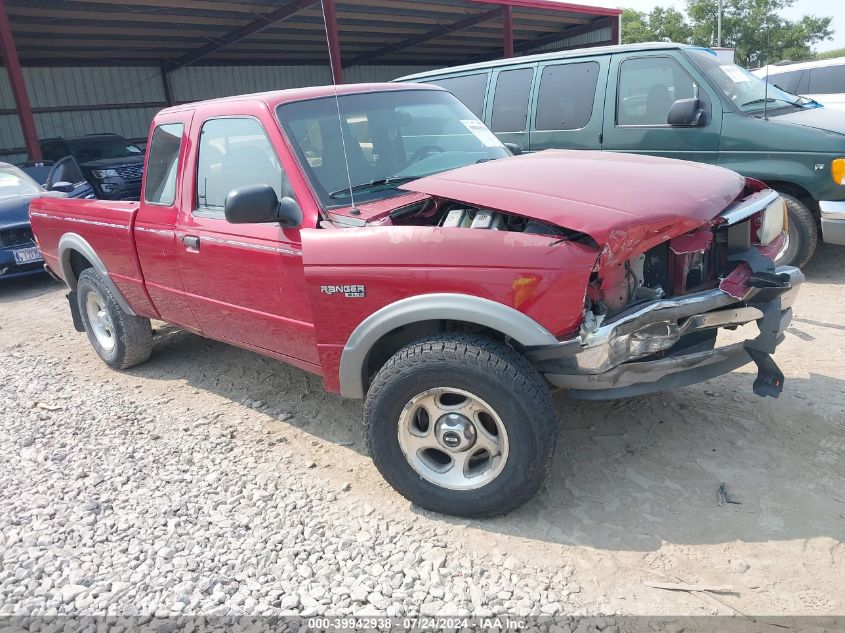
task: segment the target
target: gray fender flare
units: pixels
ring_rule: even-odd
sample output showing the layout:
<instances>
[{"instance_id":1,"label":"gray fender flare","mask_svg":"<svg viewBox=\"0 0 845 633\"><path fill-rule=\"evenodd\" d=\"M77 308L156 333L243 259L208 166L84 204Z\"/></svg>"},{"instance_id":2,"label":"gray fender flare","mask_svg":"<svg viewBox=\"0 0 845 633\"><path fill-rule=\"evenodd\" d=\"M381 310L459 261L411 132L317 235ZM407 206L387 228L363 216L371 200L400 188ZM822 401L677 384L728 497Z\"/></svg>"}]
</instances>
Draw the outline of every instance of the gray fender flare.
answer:
<instances>
[{"instance_id":1,"label":"gray fender flare","mask_svg":"<svg viewBox=\"0 0 845 633\"><path fill-rule=\"evenodd\" d=\"M361 399L365 394L365 382L364 369L369 352L382 337L397 328L419 322L437 320L453 320L471 323L498 331L525 346L553 345L559 342L548 330L526 315L510 307L494 301L470 295L451 293L438 293L409 297L385 306L365 319L351 334L341 355L339 374L341 393L344 397Z\"/></svg>"},{"instance_id":2,"label":"gray fender flare","mask_svg":"<svg viewBox=\"0 0 845 633\"><path fill-rule=\"evenodd\" d=\"M71 264L71 251L77 251L90 262L96 271L102 275L106 283L123 311L130 315L136 315L124 296L111 279L103 262L90 245L83 237L75 233L66 233L60 238L57 250L61 269L59 273L71 290L75 292L77 285L77 280L74 275Z\"/></svg>"}]
</instances>

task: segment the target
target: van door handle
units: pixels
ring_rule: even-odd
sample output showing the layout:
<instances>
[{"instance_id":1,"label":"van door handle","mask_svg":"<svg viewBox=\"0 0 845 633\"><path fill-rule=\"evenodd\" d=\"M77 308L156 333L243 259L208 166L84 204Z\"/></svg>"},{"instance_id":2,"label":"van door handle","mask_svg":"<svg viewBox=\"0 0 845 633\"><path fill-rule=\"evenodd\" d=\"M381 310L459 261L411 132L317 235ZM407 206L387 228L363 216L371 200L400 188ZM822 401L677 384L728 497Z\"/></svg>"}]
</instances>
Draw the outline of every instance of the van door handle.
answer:
<instances>
[{"instance_id":1,"label":"van door handle","mask_svg":"<svg viewBox=\"0 0 845 633\"><path fill-rule=\"evenodd\" d=\"M182 241L186 248L192 250L199 250L200 246L200 237L187 235L182 237Z\"/></svg>"}]
</instances>

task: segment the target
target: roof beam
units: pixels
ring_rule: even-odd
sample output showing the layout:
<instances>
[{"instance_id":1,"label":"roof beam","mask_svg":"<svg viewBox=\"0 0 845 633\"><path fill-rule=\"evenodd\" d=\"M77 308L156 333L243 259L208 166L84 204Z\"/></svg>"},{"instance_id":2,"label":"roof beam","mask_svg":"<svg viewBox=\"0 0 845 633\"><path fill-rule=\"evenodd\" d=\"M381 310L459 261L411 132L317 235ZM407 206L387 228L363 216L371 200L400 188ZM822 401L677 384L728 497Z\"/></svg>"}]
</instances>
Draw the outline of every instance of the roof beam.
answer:
<instances>
[{"instance_id":1,"label":"roof beam","mask_svg":"<svg viewBox=\"0 0 845 633\"><path fill-rule=\"evenodd\" d=\"M386 55L399 51L457 32L462 31L482 23L502 18L503 13L501 7L489 11L471 16L459 21L446 25L441 25L425 33L410 37L393 44L389 44L354 58L344 65L353 66L368 63Z\"/></svg>"},{"instance_id":2,"label":"roof beam","mask_svg":"<svg viewBox=\"0 0 845 633\"><path fill-rule=\"evenodd\" d=\"M298 13L319 3L321 0L294 0L288 4L263 15L256 19L218 38L213 41L186 54L167 65L167 69L171 70L189 65L217 52L221 49L262 31L292 17Z\"/></svg>"}]
</instances>

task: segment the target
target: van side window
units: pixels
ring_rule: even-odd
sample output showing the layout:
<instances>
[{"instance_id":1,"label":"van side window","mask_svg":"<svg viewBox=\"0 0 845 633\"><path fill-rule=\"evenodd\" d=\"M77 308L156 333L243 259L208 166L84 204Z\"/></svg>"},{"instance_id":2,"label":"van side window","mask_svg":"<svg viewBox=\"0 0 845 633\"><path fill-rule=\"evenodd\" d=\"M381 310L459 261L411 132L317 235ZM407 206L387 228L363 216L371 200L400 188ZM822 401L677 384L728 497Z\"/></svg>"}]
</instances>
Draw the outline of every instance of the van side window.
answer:
<instances>
[{"instance_id":1,"label":"van side window","mask_svg":"<svg viewBox=\"0 0 845 633\"><path fill-rule=\"evenodd\" d=\"M425 82L439 86L449 91L469 108L479 119L483 119L484 102L489 75L489 73L483 73L451 78L430 80Z\"/></svg>"},{"instance_id":2,"label":"van side window","mask_svg":"<svg viewBox=\"0 0 845 633\"><path fill-rule=\"evenodd\" d=\"M291 188L273 147L261 124L253 118L221 118L207 120L203 125L200 138L197 168L197 194L196 209L222 213L226 196L232 190L246 185L265 184L272 186L278 197L290 196Z\"/></svg>"},{"instance_id":3,"label":"van side window","mask_svg":"<svg viewBox=\"0 0 845 633\"><path fill-rule=\"evenodd\" d=\"M530 91L534 72L532 68L525 68L500 72L497 78L493 104L491 128L494 133L521 132L526 130Z\"/></svg>"},{"instance_id":4,"label":"van side window","mask_svg":"<svg viewBox=\"0 0 845 633\"><path fill-rule=\"evenodd\" d=\"M674 102L681 99L697 97L699 93L697 85L678 63L674 59L667 57L649 57L624 60L620 66L617 99L617 114L616 121L618 126L639 125L667 125L668 114Z\"/></svg>"},{"instance_id":5,"label":"van side window","mask_svg":"<svg viewBox=\"0 0 845 633\"><path fill-rule=\"evenodd\" d=\"M543 69L539 87L535 126L537 130L571 130L583 128L588 124L593 110L599 67L598 62L585 62L547 66Z\"/></svg>"},{"instance_id":6,"label":"van side window","mask_svg":"<svg viewBox=\"0 0 845 633\"><path fill-rule=\"evenodd\" d=\"M173 123L156 126L151 137L146 175L144 195L144 202L171 206L175 200L178 161L184 127L182 123Z\"/></svg>"},{"instance_id":7,"label":"van side window","mask_svg":"<svg viewBox=\"0 0 845 633\"><path fill-rule=\"evenodd\" d=\"M774 85L789 93L798 94L798 87L803 71L799 70L776 74L768 76L768 80L769 84Z\"/></svg>"},{"instance_id":8,"label":"van side window","mask_svg":"<svg viewBox=\"0 0 845 633\"><path fill-rule=\"evenodd\" d=\"M837 65L828 67L814 68L810 71L809 88L807 91L810 94L830 94L845 93L845 65Z\"/></svg>"}]
</instances>

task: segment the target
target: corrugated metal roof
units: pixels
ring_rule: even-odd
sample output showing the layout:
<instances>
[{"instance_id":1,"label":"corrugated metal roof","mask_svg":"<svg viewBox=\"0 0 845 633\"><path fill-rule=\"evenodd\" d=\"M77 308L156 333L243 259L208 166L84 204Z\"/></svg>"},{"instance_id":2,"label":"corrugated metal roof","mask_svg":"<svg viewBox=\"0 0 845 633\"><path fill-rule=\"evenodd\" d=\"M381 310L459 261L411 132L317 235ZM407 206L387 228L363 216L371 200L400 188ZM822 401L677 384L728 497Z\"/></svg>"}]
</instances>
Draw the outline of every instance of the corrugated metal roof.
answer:
<instances>
[{"instance_id":1,"label":"corrugated metal roof","mask_svg":"<svg viewBox=\"0 0 845 633\"><path fill-rule=\"evenodd\" d=\"M164 65L176 67L200 50L213 50L200 58L203 64L230 65L313 65L327 62L326 36L320 0L179 0L5 0L19 54L24 65L124 65L135 66ZM337 0L336 5L341 51L345 64L381 50L377 64L451 65L479 55L498 56L502 53L502 7L509 6L513 16L513 32L517 46L542 38L566 38L568 29L581 28L619 14L620 10L543 0ZM438 30L442 33L408 47L403 43ZM247 37L231 37L246 27ZM470 22L455 36L455 27Z\"/></svg>"}]
</instances>

